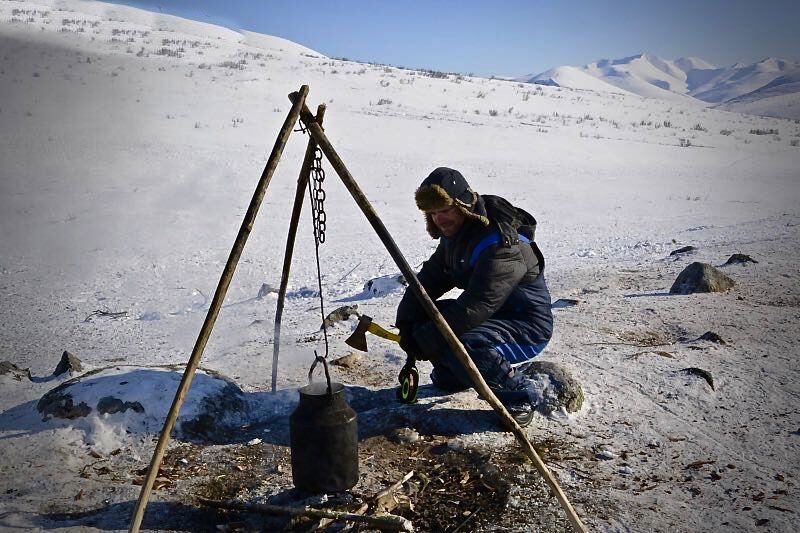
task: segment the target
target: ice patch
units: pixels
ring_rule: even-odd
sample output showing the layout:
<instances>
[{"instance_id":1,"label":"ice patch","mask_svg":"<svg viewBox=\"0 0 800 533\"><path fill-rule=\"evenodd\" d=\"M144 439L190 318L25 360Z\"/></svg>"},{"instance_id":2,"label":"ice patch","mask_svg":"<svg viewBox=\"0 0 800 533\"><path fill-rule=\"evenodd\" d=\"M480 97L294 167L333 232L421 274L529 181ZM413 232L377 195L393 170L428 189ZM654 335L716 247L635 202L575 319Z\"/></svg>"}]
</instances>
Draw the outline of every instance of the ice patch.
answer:
<instances>
[{"instance_id":1,"label":"ice patch","mask_svg":"<svg viewBox=\"0 0 800 533\"><path fill-rule=\"evenodd\" d=\"M295 299L298 298L314 298L318 296L318 291L314 289L305 286L298 289L287 292L287 298Z\"/></svg>"},{"instance_id":2,"label":"ice patch","mask_svg":"<svg viewBox=\"0 0 800 533\"><path fill-rule=\"evenodd\" d=\"M588 258L595 257L597 256L597 252L595 250L591 249L579 249L571 254L572 256L584 258Z\"/></svg>"}]
</instances>

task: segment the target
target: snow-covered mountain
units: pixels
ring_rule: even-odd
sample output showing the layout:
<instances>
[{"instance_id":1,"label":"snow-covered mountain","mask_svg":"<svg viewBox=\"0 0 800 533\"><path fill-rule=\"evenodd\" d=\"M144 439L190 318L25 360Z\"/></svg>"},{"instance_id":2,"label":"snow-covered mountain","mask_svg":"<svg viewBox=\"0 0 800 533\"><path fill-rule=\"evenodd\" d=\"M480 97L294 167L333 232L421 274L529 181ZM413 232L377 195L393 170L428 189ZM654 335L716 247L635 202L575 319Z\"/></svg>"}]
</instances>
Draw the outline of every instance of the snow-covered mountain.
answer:
<instances>
[{"instance_id":1,"label":"snow-covered mountain","mask_svg":"<svg viewBox=\"0 0 800 533\"><path fill-rule=\"evenodd\" d=\"M620 59L604 59L582 66L563 66L554 68L536 75L522 76L518 81L582 89L632 93L647 97L687 102L692 100L715 104L727 103L750 104L763 98L770 98L772 103L767 110L770 115L795 118L798 111L789 106L783 105L784 101L793 101L794 97L785 97L800 90L800 62L771 58L749 65L737 63L729 67L718 67L700 58L688 57L671 60L664 60L648 52ZM735 109L745 109L740 106Z\"/></svg>"},{"instance_id":2,"label":"snow-covered mountain","mask_svg":"<svg viewBox=\"0 0 800 533\"><path fill-rule=\"evenodd\" d=\"M789 74L776 78L771 82L752 92L736 97L721 104L717 107L724 110L767 116L773 116L800 120L800 71L795 70Z\"/></svg>"},{"instance_id":3,"label":"snow-covered mountain","mask_svg":"<svg viewBox=\"0 0 800 533\"><path fill-rule=\"evenodd\" d=\"M550 86L560 86L573 88L588 89L598 91L630 94L632 93L613 85L584 71L580 67L562 66L547 71L538 75L534 83Z\"/></svg>"},{"instance_id":4,"label":"snow-covered mountain","mask_svg":"<svg viewBox=\"0 0 800 533\"><path fill-rule=\"evenodd\" d=\"M707 73L710 77L706 82L696 83L690 87L692 96L707 102L718 103L729 101L744 95L753 93L772 84L776 80L783 77L800 76L800 62L793 62L780 59L768 58L750 65L736 65Z\"/></svg>"}]
</instances>

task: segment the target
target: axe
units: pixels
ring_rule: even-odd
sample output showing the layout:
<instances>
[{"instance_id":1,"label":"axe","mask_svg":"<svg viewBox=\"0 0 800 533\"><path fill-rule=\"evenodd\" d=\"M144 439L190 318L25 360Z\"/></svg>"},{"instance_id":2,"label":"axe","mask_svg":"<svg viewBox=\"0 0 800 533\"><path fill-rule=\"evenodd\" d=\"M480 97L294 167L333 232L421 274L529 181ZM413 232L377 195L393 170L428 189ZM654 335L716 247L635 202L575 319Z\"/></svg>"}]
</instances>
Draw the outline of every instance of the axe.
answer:
<instances>
[{"instance_id":1,"label":"axe","mask_svg":"<svg viewBox=\"0 0 800 533\"><path fill-rule=\"evenodd\" d=\"M355 331L344 342L354 348L361 351L368 351L367 346L366 333L369 332L385 339L399 343L401 338L400 336L389 331L372 321L372 318L366 315L361 315ZM398 377L400 385L397 391L397 399L403 403L411 404L416 402L419 383L419 373L416 367L414 357L408 356L405 365L401 370Z\"/></svg>"},{"instance_id":2,"label":"axe","mask_svg":"<svg viewBox=\"0 0 800 533\"><path fill-rule=\"evenodd\" d=\"M345 343L354 348L361 351L368 351L367 345L366 334L368 332L388 340L399 343L400 341L400 336L389 331L372 321L372 318L366 315L361 315L355 331L345 340Z\"/></svg>"}]
</instances>

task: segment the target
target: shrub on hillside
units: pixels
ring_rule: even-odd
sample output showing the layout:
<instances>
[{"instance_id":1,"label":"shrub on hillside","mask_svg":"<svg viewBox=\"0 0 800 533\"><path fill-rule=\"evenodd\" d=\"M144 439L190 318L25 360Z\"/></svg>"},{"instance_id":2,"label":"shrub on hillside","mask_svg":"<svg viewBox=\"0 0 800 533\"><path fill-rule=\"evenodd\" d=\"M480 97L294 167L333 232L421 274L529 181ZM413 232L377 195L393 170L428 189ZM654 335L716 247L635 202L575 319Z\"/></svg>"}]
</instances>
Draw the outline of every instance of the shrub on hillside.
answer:
<instances>
[{"instance_id":1,"label":"shrub on hillside","mask_svg":"<svg viewBox=\"0 0 800 533\"><path fill-rule=\"evenodd\" d=\"M757 129L752 129L748 132L751 134L758 135L777 135L779 134L779 130L770 128L771 129L767 129L755 128Z\"/></svg>"}]
</instances>

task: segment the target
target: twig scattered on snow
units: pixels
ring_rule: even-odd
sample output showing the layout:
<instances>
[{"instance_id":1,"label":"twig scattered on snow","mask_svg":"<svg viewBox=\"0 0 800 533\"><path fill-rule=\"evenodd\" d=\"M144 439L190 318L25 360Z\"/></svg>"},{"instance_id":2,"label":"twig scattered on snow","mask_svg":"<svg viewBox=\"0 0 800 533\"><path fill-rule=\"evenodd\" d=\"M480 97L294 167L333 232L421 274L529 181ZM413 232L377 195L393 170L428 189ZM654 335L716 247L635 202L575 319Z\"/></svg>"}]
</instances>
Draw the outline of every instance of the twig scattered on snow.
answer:
<instances>
[{"instance_id":1,"label":"twig scattered on snow","mask_svg":"<svg viewBox=\"0 0 800 533\"><path fill-rule=\"evenodd\" d=\"M572 465L566 465L551 459L549 463L559 467L566 470L571 470L578 476L584 479L589 480L594 480L589 473Z\"/></svg>"},{"instance_id":2,"label":"twig scattered on snow","mask_svg":"<svg viewBox=\"0 0 800 533\"><path fill-rule=\"evenodd\" d=\"M477 508L472 512L453 530L452 529L452 533L455 533L462 529L466 524L472 520L475 516L482 508L480 505L478 508Z\"/></svg>"},{"instance_id":3,"label":"twig scattered on snow","mask_svg":"<svg viewBox=\"0 0 800 533\"><path fill-rule=\"evenodd\" d=\"M403 517L389 514L378 516L364 516L352 513L329 510L309 508L297 508L232 501L220 501L198 498L199 502L214 508L232 509L271 515L309 516L364 523L373 526L389 530L406 531L413 531L412 523Z\"/></svg>"},{"instance_id":4,"label":"twig scattered on snow","mask_svg":"<svg viewBox=\"0 0 800 533\"><path fill-rule=\"evenodd\" d=\"M204 301L200 306L201 308L206 306L208 304L209 300L208 298L200 289L196 288L195 287L195 291L201 295L204 299Z\"/></svg>"},{"instance_id":5,"label":"twig scattered on snow","mask_svg":"<svg viewBox=\"0 0 800 533\"><path fill-rule=\"evenodd\" d=\"M92 319L92 317L109 317L114 319L123 317L127 316L128 311L114 312L106 310L95 310L84 319L83 322L90 322Z\"/></svg>"},{"instance_id":6,"label":"twig scattered on snow","mask_svg":"<svg viewBox=\"0 0 800 533\"><path fill-rule=\"evenodd\" d=\"M382 514L390 512L399 505L400 501L397 497L395 493L406 482L415 474L413 470L408 473L400 480L375 495L375 511Z\"/></svg>"},{"instance_id":7,"label":"twig scattered on snow","mask_svg":"<svg viewBox=\"0 0 800 533\"><path fill-rule=\"evenodd\" d=\"M642 351L634 353L626 357L629 359L638 359L639 356L644 354L651 353L667 358L674 359L673 355L669 352L664 351L646 350L647 351Z\"/></svg>"},{"instance_id":8,"label":"twig scattered on snow","mask_svg":"<svg viewBox=\"0 0 800 533\"><path fill-rule=\"evenodd\" d=\"M648 344L629 343L621 342L593 342L591 343L584 343L584 345L620 345L646 348L650 347L669 346L675 343Z\"/></svg>"},{"instance_id":9,"label":"twig scattered on snow","mask_svg":"<svg viewBox=\"0 0 800 533\"><path fill-rule=\"evenodd\" d=\"M340 278L337 283L340 283L356 270L362 263L363 262L360 262Z\"/></svg>"}]
</instances>

